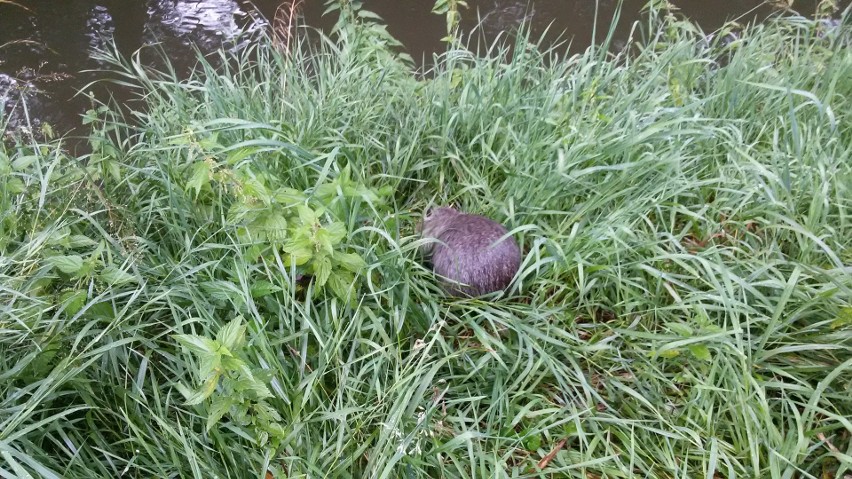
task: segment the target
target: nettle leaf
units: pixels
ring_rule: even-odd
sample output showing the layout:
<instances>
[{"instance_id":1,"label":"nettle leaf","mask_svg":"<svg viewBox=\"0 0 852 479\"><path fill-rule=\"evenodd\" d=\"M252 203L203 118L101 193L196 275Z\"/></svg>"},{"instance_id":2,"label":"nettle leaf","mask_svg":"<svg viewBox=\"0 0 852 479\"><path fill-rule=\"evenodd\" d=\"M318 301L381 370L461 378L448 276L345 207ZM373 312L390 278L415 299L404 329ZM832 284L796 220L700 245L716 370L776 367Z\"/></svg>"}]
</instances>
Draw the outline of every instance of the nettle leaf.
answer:
<instances>
[{"instance_id":1,"label":"nettle leaf","mask_svg":"<svg viewBox=\"0 0 852 479\"><path fill-rule=\"evenodd\" d=\"M395 188L391 185L385 185L380 188L377 193L378 193L379 197L384 198L386 198L392 196L395 192ZM382 203L384 203L384 200L382 200Z\"/></svg>"},{"instance_id":2,"label":"nettle leaf","mask_svg":"<svg viewBox=\"0 0 852 479\"><path fill-rule=\"evenodd\" d=\"M283 187L276 190L273 195L274 201L285 206L289 206L304 202L308 197L302 192L293 188Z\"/></svg>"},{"instance_id":3,"label":"nettle leaf","mask_svg":"<svg viewBox=\"0 0 852 479\"><path fill-rule=\"evenodd\" d=\"M542 443L542 439L540 434L534 433L530 433L529 431L525 431L521 433L528 436L523 439L524 447L529 451L538 451L541 447Z\"/></svg>"},{"instance_id":4,"label":"nettle leaf","mask_svg":"<svg viewBox=\"0 0 852 479\"><path fill-rule=\"evenodd\" d=\"M333 222L324 226L323 230L324 228L328 233L331 243L335 245L339 244L342 240L346 238L347 232L345 225L341 222Z\"/></svg>"},{"instance_id":5,"label":"nettle leaf","mask_svg":"<svg viewBox=\"0 0 852 479\"><path fill-rule=\"evenodd\" d=\"M221 362L222 368L227 371L241 371L246 370L247 366L245 362L238 358L233 356L221 356Z\"/></svg>"},{"instance_id":6,"label":"nettle leaf","mask_svg":"<svg viewBox=\"0 0 852 479\"><path fill-rule=\"evenodd\" d=\"M175 387L182 396L186 399L188 399L194 395L194 391L189 388L182 383L179 382L174 384Z\"/></svg>"},{"instance_id":7,"label":"nettle leaf","mask_svg":"<svg viewBox=\"0 0 852 479\"><path fill-rule=\"evenodd\" d=\"M181 334L172 335L173 339L192 352L199 355L208 355L217 354L220 347L221 346L219 342L200 335Z\"/></svg>"},{"instance_id":8,"label":"nettle leaf","mask_svg":"<svg viewBox=\"0 0 852 479\"><path fill-rule=\"evenodd\" d=\"M23 155L25 156L20 156L14 160L11 164L12 169L16 171L22 171L28 169L31 165L37 161L39 157L35 155Z\"/></svg>"},{"instance_id":9,"label":"nettle leaf","mask_svg":"<svg viewBox=\"0 0 852 479\"><path fill-rule=\"evenodd\" d=\"M852 307L845 307L840 310L836 318L831 322L830 327L833 329L837 329L852 325Z\"/></svg>"},{"instance_id":10,"label":"nettle leaf","mask_svg":"<svg viewBox=\"0 0 852 479\"><path fill-rule=\"evenodd\" d=\"M314 253L311 243L306 239L298 237L289 239L282 249L288 254L286 260L288 264L294 264L298 266L305 264L313 257Z\"/></svg>"},{"instance_id":11,"label":"nettle leaf","mask_svg":"<svg viewBox=\"0 0 852 479\"><path fill-rule=\"evenodd\" d=\"M355 273L359 272L362 268L366 267L366 263L362 257L355 253L351 253L335 252L333 258L334 262L349 271Z\"/></svg>"},{"instance_id":12,"label":"nettle leaf","mask_svg":"<svg viewBox=\"0 0 852 479\"><path fill-rule=\"evenodd\" d=\"M243 195L260 201L267 205L271 203L272 197L265 185L261 181L254 177L247 177L241 180L242 191Z\"/></svg>"},{"instance_id":13,"label":"nettle leaf","mask_svg":"<svg viewBox=\"0 0 852 479\"><path fill-rule=\"evenodd\" d=\"M65 245L70 235L70 228L66 227L62 227L54 230L50 232L46 241L46 244L53 245Z\"/></svg>"},{"instance_id":14,"label":"nettle leaf","mask_svg":"<svg viewBox=\"0 0 852 479\"><path fill-rule=\"evenodd\" d=\"M371 204L377 205L381 205L383 201L376 192L372 189L364 185L359 184L355 190L353 196L359 197Z\"/></svg>"},{"instance_id":15,"label":"nettle leaf","mask_svg":"<svg viewBox=\"0 0 852 479\"><path fill-rule=\"evenodd\" d=\"M675 333L681 336L687 337L691 337L693 335L693 331L691 327L683 323L677 322L667 322L666 326Z\"/></svg>"},{"instance_id":16,"label":"nettle leaf","mask_svg":"<svg viewBox=\"0 0 852 479\"><path fill-rule=\"evenodd\" d=\"M355 278L351 273L344 271L336 271L328 277L328 284L334 295L343 300L350 301L354 296L354 286Z\"/></svg>"},{"instance_id":17,"label":"nettle leaf","mask_svg":"<svg viewBox=\"0 0 852 479\"><path fill-rule=\"evenodd\" d=\"M233 390L242 393L247 393L254 396L257 399L263 399L273 396L266 385L259 381L257 381L252 378L239 378L241 379L231 380L230 384Z\"/></svg>"},{"instance_id":18,"label":"nettle leaf","mask_svg":"<svg viewBox=\"0 0 852 479\"><path fill-rule=\"evenodd\" d=\"M225 161L231 165L235 165L246 158L250 156L260 149L256 147L244 147L233 151L228 154Z\"/></svg>"},{"instance_id":19,"label":"nettle leaf","mask_svg":"<svg viewBox=\"0 0 852 479\"><path fill-rule=\"evenodd\" d=\"M265 402L261 401L254 405L254 410L258 418L261 419L261 423L270 423L278 421L281 421L281 417L277 410L269 405Z\"/></svg>"},{"instance_id":20,"label":"nettle leaf","mask_svg":"<svg viewBox=\"0 0 852 479\"><path fill-rule=\"evenodd\" d=\"M689 345L688 348L694 357L700 360L705 361L711 361L712 357L711 353L709 349L706 345L700 344Z\"/></svg>"},{"instance_id":21,"label":"nettle leaf","mask_svg":"<svg viewBox=\"0 0 852 479\"><path fill-rule=\"evenodd\" d=\"M99 278L106 283L112 285L120 285L136 281L135 276L112 265L108 265L100 272Z\"/></svg>"},{"instance_id":22,"label":"nettle leaf","mask_svg":"<svg viewBox=\"0 0 852 479\"><path fill-rule=\"evenodd\" d=\"M659 352L657 352L656 355L663 358L670 359L674 358L680 355L680 351L676 349L669 349Z\"/></svg>"},{"instance_id":23,"label":"nettle leaf","mask_svg":"<svg viewBox=\"0 0 852 479\"><path fill-rule=\"evenodd\" d=\"M218 132L213 132L208 136L198 140L198 145L204 150L208 152L214 152L222 148L221 144L218 141Z\"/></svg>"},{"instance_id":24,"label":"nettle leaf","mask_svg":"<svg viewBox=\"0 0 852 479\"><path fill-rule=\"evenodd\" d=\"M186 400L185 405L195 405L199 404L209 397L214 393L219 381L219 375L217 374L207 379L201 389L193 392Z\"/></svg>"},{"instance_id":25,"label":"nettle leaf","mask_svg":"<svg viewBox=\"0 0 852 479\"><path fill-rule=\"evenodd\" d=\"M24 182L20 178L16 177L9 177L6 182L6 191L10 194L15 195L23 193L26 191L26 186Z\"/></svg>"},{"instance_id":26,"label":"nettle leaf","mask_svg":"<svg viewBox=\"0 0 852 479\"><path fill-rule=\"evenodd\" d=\"M242 347L245 341L246 326L243 322L243 318L238 316L221 328L216 337L217 341L221 342L228 350L235 351Z\"/></svg>"},{"instance_id":27,"label":"nettle leaf","mask_svg":"<svg viewBox=\"0 0 852 479\"><path fill-rule=\"evenodd\" d=\"M244 220L252 221L263 211L243 202L235 202L230 206L226 215L226 220L229 224L234 225L238 224Z\"/></svg>"},{"instance_id":28,"label":"nettle leaf","mask_svg":"<svg viewBox=\"0 0 852 479\"><path fill-rule=\"evenodd\" d=\"M332 266L331 259L327 256L323 255L315 259L313 265L317 288L320 288L324 286L328 280L331 273Z\"/></svg>"},{"instance_id":29,"label":"nettle leaf","mask_svg":"<svg viewBox=\"0 0 852 479\"><path fill-rule=\"evenodd\" d=\"M217 396L213 401L208 413L208 417L206 423L206 431L210 431L214 425L219 422L235 403L235 401L229 396Z\"/></svg>"},{"instance_id":30,"label":"nettle leaf","mask_svg":"<svg viewBox=\"0 0 852 479\"><path fill-rule=\"evenodd\" d=\"M318 213L306 205L300 204L297 208L299 219L302 225L311 226L319 223L319 217Z\"/></svg>"},{"instance_id":31,"label":"nettle leaf","mask_svg":"<svg viewBox=\"0 0 852 479\"><path fill-rule=\"evenodd\" d=\"M67 240L66 247L73 248L80 248L93 246L98 243L85 235L71 235Z\"/></svg>"},{"instance_id":32,"label":"nettle leaf","mask_svg":"<svg viewBox=\"0 0 852 479\"><path fill-rule=\"evenodd\" d=\"M117 182L121 180L121 176L120 163L114 159L110 157L111 158L104 158L101 162L101 166L107 174L111 176Z\"/></svg>"},{"instance_id":33,"label":"nettle leaf","mask_svg":"<svg viewBox=\"0 0 852 479\"><path fill-rule=\"evenodd\" d=\"M277 292L282 291L282 288L275 285L269 282L264 280L260 280L253 283L250 290L253 298L257 299L268 295Z\"/></svg>"},{"instance_id":34,"label":"nettle leaf","mask_svg":"<svg viewBox=\"0 0 852 479\"><path fill-rule=\"evenodd\" d=\"M332 255L334 251L332 243L331 235L329 234L328 230L324 228L320 228L316 233L314 238L316 249L320 252L322 252L328 255Z\"/></svg>"},{"instance_id":35,"label":"nettle leaf","mask_svg":"<svg viewBox=\"0 0 852 479\"><path fill-rule=\"evenodd\" d=\"M198 197L202 188L210 183L211 177L211 166L205 161L199 161L194 164L191 169L191 175L186 187L187 191L194 190L196 198Z\"/></svg>"},{"instance_id":36,"label":"nettle leaf","mask_svg":"<svg viewBox=\"0 0 852 479\"><path fill-rule=\"evenodd\" d=\"M83 267L83 260L81 256L77 255L63 255L59 256L54 256L46 259L53 267L66 274L74 274L80 271Z\"/></svg>"},{"instance_id":37,"label":"nettle leaf","mask_svg":"<svg viewBox=\"0 0 852 479\"><path fill-rule=\"evenodd\" d=\"M333 198L337 195L339 186L337 182L331 182L329 183L325 183L315 188L314 192L314 196L326 202Z\"/></svg>"},{"instance_id":38,"label":"nettle leaf","mask_svg":"<svg viewBox=\"0 0 852 479\"><path fill-rule=\"evenodd\" d=\"M203 378L208 378L215 372L220 375L222 367L222 356L218 354L205 354L200 356L199 376Z\"/></svg>"},{"instance_id":39,"label":"nettle leaf","mask_svg":"<svg viewBox=\"0 0 852 479\"><path fill-rule=\"evenodd\" d=\"M287 222L284 216L278 212L269 212L262 215L258 220L258 227L262 233L266 236L269 241L283 241L287 235Z\"/></svg>"},{"instance_id":40,"label":"nettle leaf","mask_svg":"<svg viewBox=\"0 0 852 479\"><path fill-rule=\"evenodd\" d=\"M64 311L67 315L72 316L78 313L82 309L86 302L87 298L87 292L83 290L64 291L60 296L59 299L60 304L64 305Z\"/></svg>"},{"instance_id":41,"label":"nettle leaf","mask_svg":"<svg viewBox=\"0 0 852 479\"><path fill-rule=\"evenodd\" d=\"M267 445L269 438L269 433L265 431L261 431L257 439L257 445L260 447L264 447Z\"/></svg>"}]
</instances>

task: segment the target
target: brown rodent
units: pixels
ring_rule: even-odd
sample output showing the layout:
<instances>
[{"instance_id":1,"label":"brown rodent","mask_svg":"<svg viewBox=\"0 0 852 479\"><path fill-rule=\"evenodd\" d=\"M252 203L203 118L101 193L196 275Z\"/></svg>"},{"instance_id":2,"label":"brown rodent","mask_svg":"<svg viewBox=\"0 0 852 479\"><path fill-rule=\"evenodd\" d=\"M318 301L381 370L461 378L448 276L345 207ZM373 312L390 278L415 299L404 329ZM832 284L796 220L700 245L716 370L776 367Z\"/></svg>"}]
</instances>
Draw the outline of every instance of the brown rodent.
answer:
<instances>
[{"instance_id":1,"label":"brown rodent","mask_svg":"<svg viewBox=\"0 0 852 479\"><path fill-rule=\"evenodd\" d=\"M445 289L450 295L477 297L507 288L520 267L521 253L515 240L501 224L483 216L463 213L449 207L438 207L429 211L419 228L423 238L434 239L422 246L423 253L431 259L433 271L443 279Z\"/></svg>"}]
</instances>

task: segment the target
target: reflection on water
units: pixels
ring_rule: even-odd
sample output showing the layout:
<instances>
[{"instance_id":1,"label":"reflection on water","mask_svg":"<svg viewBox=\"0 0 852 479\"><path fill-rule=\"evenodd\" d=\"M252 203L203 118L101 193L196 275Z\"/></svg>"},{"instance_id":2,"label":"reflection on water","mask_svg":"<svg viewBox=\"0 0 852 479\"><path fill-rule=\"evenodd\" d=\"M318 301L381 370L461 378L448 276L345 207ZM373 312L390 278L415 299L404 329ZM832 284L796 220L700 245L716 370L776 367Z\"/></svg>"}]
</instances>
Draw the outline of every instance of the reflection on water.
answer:
<instances>
[{"instance_id":1,"label":"reflection on water","mask_svg":"<svg viewBox=\"0 0 852 479\"><path fill-rule=\"evenodd\" d=\"M64 130L76 124L82 111L89 106L85 97L75 95L76 91L96 78L97 73L84 73L100 67L92 54L93 50L108 48L112 39L123 54L127 55L146 45L159 45L176 67L185 68L194 64L195 48L209 53L220 47L239 48L232 40L244 29L257 30L269 26L263 18L272 18L282 0L86 0L16 0L27 9L0 2L0 103L10 130L31 122L37 128L42 120ZM515 31L522 22L529 22L534 38L547 32L546 41L571 40L574 52L603 39L619 0L468 0L469 8L462 11L462 29L475 32L474 39L489 42L501 35ZM400 40L415 60L426 61L443 48L440 38L445 34L445 18L431 13L433 0L365 0L365 7L383 17L391 34ZM716 0L710 1L674 0L684 14L698 21L706 31L716 28L727 19L744 15L744 20L767 16L772 10L763 0ZM646 0L624 0L622 14L616 30L616 45L623 42ZM324 0L304 0L302 12L306 23L323 28L333 25L335 18L322 18ZM803 13L813 12L816 0L797 0L794 5ZM158 55L150 54L142 58L148 63L155 63ZM848 6L851 0L842 0L842 6Z\"/></svg>"}]
</instances>

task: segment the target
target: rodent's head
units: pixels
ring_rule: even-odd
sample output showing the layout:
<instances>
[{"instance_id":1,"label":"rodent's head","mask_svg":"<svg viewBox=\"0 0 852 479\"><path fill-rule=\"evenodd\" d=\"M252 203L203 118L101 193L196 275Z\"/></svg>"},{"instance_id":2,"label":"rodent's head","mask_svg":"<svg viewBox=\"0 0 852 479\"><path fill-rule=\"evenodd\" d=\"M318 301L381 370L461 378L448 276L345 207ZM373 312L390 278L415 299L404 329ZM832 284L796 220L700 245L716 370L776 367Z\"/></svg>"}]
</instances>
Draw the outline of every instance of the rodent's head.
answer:
<instances>
[{"instance_id":1,"label":"rodent's head","mask_svg":"<svg viewBox=\"0 0 852 479\"><path fill-rule=\"evenodd\" d=\"M436 238L440 236L445 229L449 226L453 219L461 213L451 207L431 207L426 210L422 221L417 226L417 232L424 238ZM435 243L428 243L422 246L425 253L430 253Z\"/></svg>"}]
</instances>

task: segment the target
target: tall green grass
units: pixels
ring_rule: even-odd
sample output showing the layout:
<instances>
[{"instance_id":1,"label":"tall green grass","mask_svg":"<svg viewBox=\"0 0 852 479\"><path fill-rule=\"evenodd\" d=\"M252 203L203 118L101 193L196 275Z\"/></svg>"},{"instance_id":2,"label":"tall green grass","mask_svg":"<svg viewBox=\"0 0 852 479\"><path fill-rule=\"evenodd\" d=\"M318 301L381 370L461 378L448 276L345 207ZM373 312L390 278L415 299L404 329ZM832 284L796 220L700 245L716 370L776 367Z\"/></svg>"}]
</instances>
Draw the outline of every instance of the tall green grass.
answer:
<instances>
[{"instance_id":1,"label":"tall green grass","mask_svg":"<svg viewBox=\"0 0 852 479\"><path fill-rule=\"evenodd\" d=\"M69 158L60 142L41 145L23 140L0 149L0 477L330 477L825 478L852 475L852 40L848 12L837 29L798 16L751 27L730 45L710 44L692 24L658 16L646 38L616 56L599 47L568 58L519 38L512 50L496 45L482 58L458 46L437 57L429 74L416 77L380 30L348 24L316 43L303 40L283 56L264 39L239 55L204 61L186 78L108 54L120 82L135 89L146 107L126 116L115 105L94 106L89 115L91 155ZM525 259L515 287L500 299L467 301L445 298L419 260L414 225L427 202L449 203L505 221L524 245ZM239 216L287 209L294 203L314 205L326 227L336 220L346 225L339 251L355 253L367 262L350 280L352 297L322 287L287 259L288 230L279 222ZM222 339L245 365L200 404L188 404L183 391L202 385L205 356L179 340L178 334ZM207 426L216 398L235 403ZM228 324L237 318L246 326L244 345Z\"/></svg>"}]
</instances>

